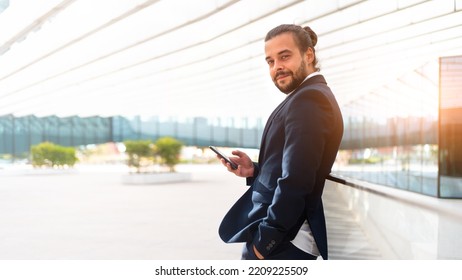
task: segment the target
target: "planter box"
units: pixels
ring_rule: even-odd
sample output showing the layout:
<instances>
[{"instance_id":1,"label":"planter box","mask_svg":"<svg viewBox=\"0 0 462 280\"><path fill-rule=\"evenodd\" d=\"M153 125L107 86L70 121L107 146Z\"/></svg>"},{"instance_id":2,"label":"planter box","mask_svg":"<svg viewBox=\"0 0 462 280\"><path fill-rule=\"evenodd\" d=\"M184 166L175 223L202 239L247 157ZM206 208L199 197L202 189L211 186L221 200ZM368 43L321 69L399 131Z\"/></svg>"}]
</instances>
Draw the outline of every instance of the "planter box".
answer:
<instances>
[{"instance_id":1,"label":"planter box","mask_svg":"<svg viewBox=\"0 0 462 280\"><path fill-rule=\"evenodd\" d=\"M122 180L123 184L137 185L154 184L174 183L191 181L192 178L191 173L175 172L169 173L136 173L124 175L122 176Z\"/></svg>"}]
</instances>

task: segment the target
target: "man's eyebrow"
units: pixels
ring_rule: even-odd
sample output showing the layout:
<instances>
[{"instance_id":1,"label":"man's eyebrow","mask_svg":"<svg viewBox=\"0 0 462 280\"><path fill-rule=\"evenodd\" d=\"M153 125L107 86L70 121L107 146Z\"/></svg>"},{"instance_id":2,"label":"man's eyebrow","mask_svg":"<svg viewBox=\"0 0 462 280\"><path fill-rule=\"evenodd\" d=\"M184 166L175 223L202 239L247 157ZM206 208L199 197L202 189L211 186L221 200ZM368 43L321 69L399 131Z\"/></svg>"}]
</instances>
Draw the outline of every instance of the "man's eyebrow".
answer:
<instances>
[{"instance_id":1,"label":"man's eyebrow","mask_svg":"<svg viewBox=\"0 0 462 280\"><path fill-rule=\"evenodd\" d=\"M288 49L285 49L277 53L278 56L286 53L291 53L293 52ZM272 59L270 58L272 57L268 56L264 59L267 60Z\"/></svg>"},{"instance_id":2,"label":"man's eyebrow","mask_svg":"<svg viewBox=\"0 0 462 280\"><path fill-rule=\"evenodd\" d=\"M288 49L286 49L281 51L277 54L280 55L286 53L290 53L292 52Z\"/></svg>"}]
</instances>

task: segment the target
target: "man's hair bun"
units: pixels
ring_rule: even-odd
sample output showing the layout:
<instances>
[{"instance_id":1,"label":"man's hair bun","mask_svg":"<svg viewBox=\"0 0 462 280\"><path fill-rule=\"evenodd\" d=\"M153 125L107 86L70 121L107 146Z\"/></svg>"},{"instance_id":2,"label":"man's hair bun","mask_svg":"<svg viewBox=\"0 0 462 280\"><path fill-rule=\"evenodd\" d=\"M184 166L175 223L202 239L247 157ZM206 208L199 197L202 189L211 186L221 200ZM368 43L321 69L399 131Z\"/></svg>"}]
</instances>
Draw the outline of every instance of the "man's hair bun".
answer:
<instances>
[{"instance_id":1,"label":"man's hair bun","mask_svg":"<svg viewBox=\"0 0 462 280\"><path fill-rule=\"evenodd\" d=\"M313 47L316 46L317 42L317 35L309 26L306 26L302 28L307 32L308 32L309 35L312 42Z\"/></svg>"}]
</instances>

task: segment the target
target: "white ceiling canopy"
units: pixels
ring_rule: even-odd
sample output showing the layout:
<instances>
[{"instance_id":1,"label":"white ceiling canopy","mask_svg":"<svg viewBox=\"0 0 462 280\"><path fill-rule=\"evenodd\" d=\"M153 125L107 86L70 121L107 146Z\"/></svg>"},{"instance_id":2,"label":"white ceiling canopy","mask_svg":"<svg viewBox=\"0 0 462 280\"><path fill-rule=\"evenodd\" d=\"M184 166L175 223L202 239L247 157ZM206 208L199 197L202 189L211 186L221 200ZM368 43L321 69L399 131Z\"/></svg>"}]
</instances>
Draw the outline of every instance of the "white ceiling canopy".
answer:
<instances>
[{"instance_id":1,"label":"white ceiling canopy","mask_svg":"<svg viewBox=\"0 0 462 280\"><path fill-rule=\"evenodd\" d=\"M311 26L319 38L316 50L322 71L337 97L341 106L346 106L372 92L386 92L385 88L395 88L401 84L396 82L409 76L413 84L419 75L408 75L429 64L434 65L439 56L462 55L462 0L423 1L415 0L336 1L264 0L237 1L233 0L48 0L41 1L9 0L9 5L0 15L0 114L29 115L87 116L91 115L242 116L266 117L284 95L276 90L269 77L263 53L263 38L270 29L282 23L293 23Z\"/></svg>"}]
</instances>

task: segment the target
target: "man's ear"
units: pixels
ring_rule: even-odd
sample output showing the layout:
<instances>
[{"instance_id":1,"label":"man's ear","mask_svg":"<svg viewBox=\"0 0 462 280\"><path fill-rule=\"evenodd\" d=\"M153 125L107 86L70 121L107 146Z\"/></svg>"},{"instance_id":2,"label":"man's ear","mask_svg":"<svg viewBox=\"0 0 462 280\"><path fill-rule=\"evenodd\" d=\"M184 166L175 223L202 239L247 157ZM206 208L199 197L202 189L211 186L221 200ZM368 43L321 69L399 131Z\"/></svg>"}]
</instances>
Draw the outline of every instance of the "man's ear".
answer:
<instances>
[{"instance_id":1,"label":"man's ear","mask_svg":"<svg viewBox=\"0 0 462 280\"><path fill-rule=\"evenodd\" d=\"M314 55L315 57L313 49L310 46L304 54L306 60L308 64L312 64L314 60Z\"/></svg>"}]
</instances>

